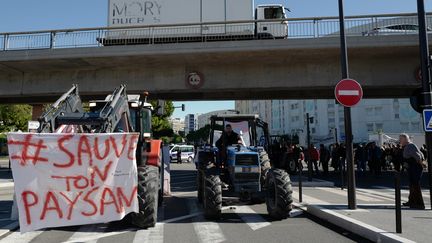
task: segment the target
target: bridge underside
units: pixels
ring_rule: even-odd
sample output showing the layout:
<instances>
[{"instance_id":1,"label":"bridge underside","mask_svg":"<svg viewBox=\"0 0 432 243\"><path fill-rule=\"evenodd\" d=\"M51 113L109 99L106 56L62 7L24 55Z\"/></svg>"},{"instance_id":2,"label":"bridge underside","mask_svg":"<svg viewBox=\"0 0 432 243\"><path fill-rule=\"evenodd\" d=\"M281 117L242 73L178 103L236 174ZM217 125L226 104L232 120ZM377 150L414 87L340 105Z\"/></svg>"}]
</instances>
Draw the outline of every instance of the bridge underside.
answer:
<instances>
[{"instance_id":1,"label":"bridge underside","mask_svg":"<svg viewBox=\"0 0 432 243\"><path fill-rule=\"evenodd\" d=\"M125 46L44 50L14 51L0 52L0 103L33 103L52 102L75 83L79 84L80 92L85 100L103 97L121 84L127 84L128 93L140 93L150 91L151 97L172 100L227 100L250 99L323 99L334 98L333 88L340 78L339 39L329 38L223 42ZM399 36L353 37L348 39L350 70L350 77L356 79L363 85L365 98L387 98L408 97L415 88L420 86L415 74L419 66L418 38L413 35ZM204 85L196 90L186 84L186 75L196 71L204 76Z\"/></svg>"}]
</instances>

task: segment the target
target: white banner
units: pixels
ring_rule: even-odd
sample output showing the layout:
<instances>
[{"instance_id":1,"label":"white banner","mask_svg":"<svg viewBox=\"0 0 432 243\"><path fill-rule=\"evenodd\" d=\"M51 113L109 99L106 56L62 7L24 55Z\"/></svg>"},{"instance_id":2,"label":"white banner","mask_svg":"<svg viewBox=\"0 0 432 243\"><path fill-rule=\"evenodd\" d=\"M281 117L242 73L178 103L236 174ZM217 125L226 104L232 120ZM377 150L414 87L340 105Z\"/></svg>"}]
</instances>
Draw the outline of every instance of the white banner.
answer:
<instances>
[{"instance_id":1,"label":"white banner","mask_svg":"<svg viewBox=\"0 0 432 243\"><path fill-rule=\"evenodd\" d=\"M25 232L44 228L109 222L122 219L125 215L131 212L138 212L137 187L137 171L135 153L139 134L49 134L21 133L8 133L8 146L15 186L15 192L19 213L19 219L21 232Z\"/></svg>"}]
</instances>

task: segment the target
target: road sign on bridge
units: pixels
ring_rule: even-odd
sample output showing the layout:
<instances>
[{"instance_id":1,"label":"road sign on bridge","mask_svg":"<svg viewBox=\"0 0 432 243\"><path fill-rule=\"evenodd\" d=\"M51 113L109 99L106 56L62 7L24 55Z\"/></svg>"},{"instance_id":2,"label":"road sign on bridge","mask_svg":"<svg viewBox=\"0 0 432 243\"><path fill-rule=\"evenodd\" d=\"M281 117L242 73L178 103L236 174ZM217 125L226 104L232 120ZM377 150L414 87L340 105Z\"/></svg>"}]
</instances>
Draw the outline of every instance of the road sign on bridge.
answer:
<instances>
[{"instance_id":1,"label":"road sign on bridge","mask_svg":"<svg viewBox=\"0 0 432 243\"><path fill-rule=\"evenodd\" d=\"M335 96L337 101L341 104L346 107L352 107L358 104L361 100L363 96L363 91L361 85L356 81L352 79L343 79L336 85L335 90Z\"/></svg>"}]
</instances>

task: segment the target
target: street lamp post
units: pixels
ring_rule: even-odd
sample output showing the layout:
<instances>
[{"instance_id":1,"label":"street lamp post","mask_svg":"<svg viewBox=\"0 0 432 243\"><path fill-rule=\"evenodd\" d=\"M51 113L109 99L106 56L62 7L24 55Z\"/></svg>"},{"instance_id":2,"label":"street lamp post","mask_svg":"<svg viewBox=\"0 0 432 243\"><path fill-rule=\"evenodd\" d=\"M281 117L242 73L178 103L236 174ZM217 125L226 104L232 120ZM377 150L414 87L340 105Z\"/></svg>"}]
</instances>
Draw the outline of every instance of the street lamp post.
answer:
<instances>
[{"instance_id":1,"label":"street lamp post","mask_svg":"<svg viewBox=\"0 0 432 243\"><path fill-rule=\"evenodd\" d=\"M356 209L357 207L356 203L355 182L354 162L353 155L353 141L352 132L351 111L351 107L345 107L344 110L345 135L346 153L347 172L348 182L347 188L348 190L348 209ZM349 77L348 66L348 58L347 51L345 30L344 13L343 0L339 0L339 13L340 33L341 55L341 63L342 79L346 79Z\"/></svg>"},{"instance_id":2,"label":"street lamp post","mask_svg":"<svg viewBox=\"0 0 432 243\"><path fill-rule=\"evenodd\" d=\"M424 0L417 0L418 15L419 33L420 51L421 63L422 93L423 103L421 107L423 109L431 109L432 107L431 82L430 77L430 63L429 48L427 32L426 19L426 15L424 3ZM432 132L426 132L425 139L426 140L427 152L429 183L431 206L432 204L432 141Z\"/></svg>"}]
</instances>

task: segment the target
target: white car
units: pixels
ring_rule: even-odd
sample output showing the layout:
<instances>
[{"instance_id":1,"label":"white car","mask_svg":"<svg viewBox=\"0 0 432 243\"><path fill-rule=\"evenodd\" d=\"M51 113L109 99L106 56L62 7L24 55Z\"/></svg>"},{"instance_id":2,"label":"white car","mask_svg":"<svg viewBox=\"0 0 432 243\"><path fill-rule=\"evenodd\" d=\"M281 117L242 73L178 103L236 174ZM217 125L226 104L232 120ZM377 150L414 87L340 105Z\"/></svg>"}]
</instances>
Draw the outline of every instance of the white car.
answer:
<instances>
[{"instance_id":1,"label":"white car","mask_svg":"<svg viewBox=\"0 0 432 243\"><path fill-rule=\"evenodd\" d=\"M170 157L172 162L178 162L177 157L178 152L180 149L181 155L181 160L184 161L191 163L193 162L195 157L194 146L190 145L174 145L170 150Z\"/></svg>"},{"instance_id":2,"label":"white car","mask_svg":"<svg viewBox=\"0 0 432 243\"><path fill-rule=\"evenodd\" d=\"M377 27L369 31L363 33L364 36L388 35L403 34L418 34L419 30L419 26L416 24L395 24L393 25L389 25L385 26ZM429 28L427 28L427 31L429 32L432 30Z\"/></svg>"}]
</instances>

